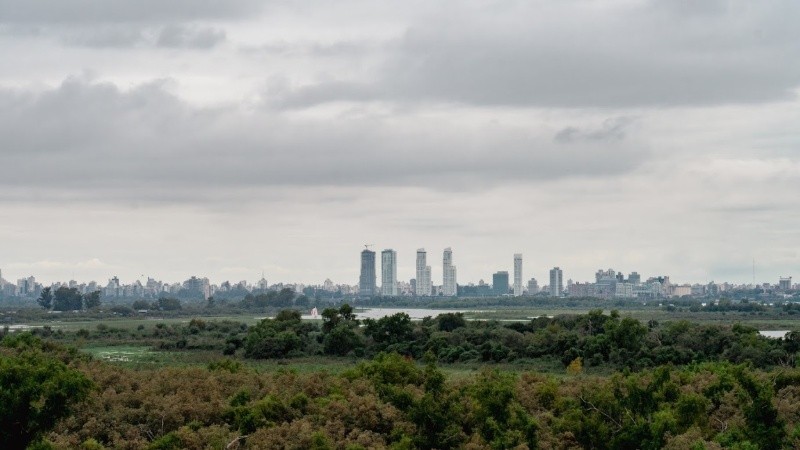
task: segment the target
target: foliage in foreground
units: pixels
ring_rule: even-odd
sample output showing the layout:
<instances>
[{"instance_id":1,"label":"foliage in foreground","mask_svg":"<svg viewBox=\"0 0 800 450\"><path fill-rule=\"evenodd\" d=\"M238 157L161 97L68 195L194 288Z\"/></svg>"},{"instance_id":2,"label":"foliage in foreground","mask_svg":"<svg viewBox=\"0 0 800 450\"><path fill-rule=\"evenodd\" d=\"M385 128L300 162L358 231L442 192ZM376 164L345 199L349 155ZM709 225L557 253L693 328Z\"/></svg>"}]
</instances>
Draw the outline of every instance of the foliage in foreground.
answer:
<instances>
[{"instance_id":1,"label":"foliage in foreground","mask_svg":"<svg viewBox=\"0 0 800 450\"><path fill-rule=\"evenodd\" d=\"M688 449L692 448L779 449L800 446L800 369L766 372L727 363L703 363L678 368L666 366L603 377L573 376L557 377L528 372L520 376L486 368L468 379L448 380L435 365L433 353L427 353L424 366L398 353L381 353L339 376L321 372L301 375L289 370L262 375L226 358L202 368L169 368L137 371L74 357L68 350L24 336L3 341L3 364L28 351L44 366L58 367L54 373L67 379L56 392L89 393L83 402L81 394L69 398L77 402L69 416L62 415L50 433L46 422L33 422L36 434L47 438L38 448L220 449L235 441L239 448L340 449L384 448L399 449L503 449L507 448L576 449ZM2 378L2 393L19 388L19 381ZM17 342L29 342L24 349Z\"/></svg>"},{"instance_id":2,"label":"foliage in foreground","mask_svg":"<svg viewBox=\"0 0 800 450\"><path fill-rule=\"evenodd\" d=\"M69 367L52 353L42 352L49 347L28 333L18 336L5 338L0 347L0 431L0 449L23 449L40 438L42 434L53 428L58 420L67 416L74 405L87 397L92 383L81 373ZM75 357L74 353L60 356L68 361Z\"/></svg>"}]
</instances>

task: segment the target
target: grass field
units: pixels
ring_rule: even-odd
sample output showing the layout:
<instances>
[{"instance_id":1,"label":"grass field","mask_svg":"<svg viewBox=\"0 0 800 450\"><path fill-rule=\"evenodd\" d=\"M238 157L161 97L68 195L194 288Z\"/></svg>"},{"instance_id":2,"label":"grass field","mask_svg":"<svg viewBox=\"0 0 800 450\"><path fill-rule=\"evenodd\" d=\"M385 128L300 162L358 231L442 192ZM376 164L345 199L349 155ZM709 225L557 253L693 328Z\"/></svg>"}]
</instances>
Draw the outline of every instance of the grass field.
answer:
<instances>
[{"instance_id":1,"label":"grass field","mask_svg":"<svg viewBox=\"0 0 800 450\"><path fill-rule=\"evenodd\" d=\"M669 311L664 308L642 306L642 308L628 308L618 310L622 316L630 316L642 321L653 320L663 321L678 320L688 320L698 322L727 322L738 321L771 324L775 323L792 328L800 329L800 316L731 312L709 312ZM76 330L95 326L99 323L105 323L113 327L128 328L144 324L161 322L168 325L174 323L188 323L193 316L188 315L179 317L165 317L149 316L91 319L79 316L74 317L62 316L24 322L24 326L49 326L66 330ZM480 310L461 310L467 318L474 320L518 320L522 321L541 316L553 316L567 314L585 314L593 308L541 308L532 306L527 308ZM264 314L254 313L210 316L198 316L207 321L220 321L227 320L245 323L251 325L263 319Z\"/></svg>"},{"instance_id":2,"label":"grass field","mask_svg":"<svg viewBox=\"0 0 800 450\"><path fill-rule=\"evenodd\" d=\"M125 329L134 329L140 325L151 327L158 323L162 323L167 325L176 324L186 324L190 322L191 317L133 317L129 318L108 318L88 320L59 320L37 321L29 322L23 325L34 327L49 326L54 329L61 329L65 331L76 331L82 329L93 329L99 324L104 324L110 327ZM203 320L210 321L220 321L227 320L246 323L252 325L258 322L260 318L250 314L248 315L207 317L203 317Z\"/></svg>"},{"instance_id":3,"label":"grass field","mask_svg":"<svg viewBox=\"0 0 800 450\"><path fill-rule=\"evenodd\" d=\"M121 346L86 346L80 350L91 355L96 359L129 368L143 369L173 366L206 366L212 362L225 359L220 352L195 350L187 351L158 351L146 346L141 346L119 345ZM326 370L333 373L340 373L355 366L361 360L355 359L320 357L306 357L280 360L251 360L235 358L247 367L254 369L260 372L271 372L290 369L302 373Z\"/></svg>"},{"instance_id":4,"label":"grass field","mask_svg":"<svg viewBox=\"0 0 800 450\"><path fill-rule=\"evenodd\" d=\"M122 346L88 346L80 349L96 359L126 368L142 370L170 367L187 367L191 366L206 367L210 363L226 359L219 352L207 351L161 351L142 346L120 345ZM339 374L368 359L316 356L276 360L253 360L236 358L243 366L261 373L267 373L289 370L298 373L328 372L334 374ZM517 373L532 371L560 376L565 376L564 366L557 359L541 359L537 360L520 360L510 363L494 363L490 364L478 363L439 364L439 368L451 379L459 379L472 377L485 367ZM608 368L586 368L585 374L604 375L611 372ZM425 365L419 361L420 366Z\"/></svg>"}]
</instances>

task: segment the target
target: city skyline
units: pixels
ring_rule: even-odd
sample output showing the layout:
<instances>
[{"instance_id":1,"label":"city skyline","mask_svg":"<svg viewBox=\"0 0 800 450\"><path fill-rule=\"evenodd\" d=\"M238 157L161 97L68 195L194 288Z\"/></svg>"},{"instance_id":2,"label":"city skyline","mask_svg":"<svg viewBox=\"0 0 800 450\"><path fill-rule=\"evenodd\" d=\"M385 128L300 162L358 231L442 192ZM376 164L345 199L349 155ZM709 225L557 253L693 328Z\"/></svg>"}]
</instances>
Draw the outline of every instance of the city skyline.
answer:
<instances>
[{"instance_id":1,"label":"city skyline","mask_svg":"<svg viewBox=\"0 0 800 450\"><path fill-rule=\"evenodd\" d=\"M359 283L355 285L334 283L329 278L320 284L301 284L280 282L269 284L264 275L255 285L247 281L212 283L208 278L194 276L182 282L171 283L148 277L146 282L125 283L115 276L105 284L94 281L82 283L74 280L65 283L59 282L48 285L32 277L18 279L16 283L6 282L0 269L0 300L14 302L34 301L46 287L56 290L68 288L84 295L98 293L99 298L105 297L114 301L175 296L186 299L243 298L250 294L262 294L269 290L282 292L287 289L304 295L331 300L350 298L354 301L365 300L376 296L429 298L498 297L515 296L563 298L590 298L641 301L679 297L706 298L720 298L730 295L740 299L742 295L767 295L785 299L800 293L800 284L792 284L792 277L780 277L777 283L765 283L749 285L738 285L727 282L694 284L673 280L668 276L652 276L644 280L636 270L626 275L611 268L596 270L594 283L569 278L565 286L563 282L563 272L558 266L550 270L550 284L540 288L536 279L531 277L523 288L516 281L521 275L521 254L514 254L514 285L509 285L509 271L497 271L492 276L492 283L488 284L481 280L477 283L469 282L447 288L452 279L443 279L443 285L432 285L429 279L421 284L427 289L418 291L415 278L409 282L397 281L394 271L397 256L394 250L388 249L381 251L381 287L376 286L376 253L366 248L361 253ZM418 249L418 263L423 267L422 273L429 278L431 267L426 265L424 249ZM443 268L446 273L448 265L454 272L451 247L443 252Z\"/></svg>"},{"instance_id":2,"label":"city skyline","mask_svg":"<svg viewBox=\"0 0 800 450\"><path fill-rule=\"evenodd\" d=\"M564 269L557 266L550 269L540 269L547 277L537 273L531 277L522 273L522 253L514 253L511 267L513 275L509 275L509 270L501 264L482 276L459 284L456 275L456 268L453 264L453 249L447 246L443 251L443 257L441 266L427 264L427 251L423 248L417 248L414 273L407 277L398 277L398 252L390 247L381 251L380 268L376 257L377 252L366 248L361 251L360 268L354 282L346 280L336 280L336 285L356 286L360 290L364 282L367 282L368 292L384 295L384 281L393 279L396 293L400 283L417 280L421 273L428 285L427 295L433 294L433 288L441 288L444 293L447 280L445 274L449 263L454 284L462 286L479 284L493 279L499 269L510 277L509 283L513 295L519 295L516 289L518 280L520 289L527 291L530 281L540 279L553 280L553 270L558 270L557 279L561 286L558 292L563 292L566 280L578 283L590 281L591 277L583 277L569 272L564 280ZM729 283L735 285L753 285L772 284L774 278L782 283L787 279L791 284L792 274L781 274L770 278L757 275L753 264L752 279L743 281L725 279L709 280L687 280L672 276L673 280L681 284L698 285L713 283ZM0 279L12 284L17 280L33 277L45 284L67 283L71 281L77 281L75 276L65 279L50 280L39 278L33 273L15 277L5 277L6 273L0 266ZM282 278L281 283L307 285L312 286L321 285L321 280L301 281ZM215 278L212 282L220 283L233 281L250 283L250 278ZM596 282L600 282L609 270L600 269L592 272ZM637 270L629 271L631 282L640 283L641 275ZM164 278L141 275L130 279L133 282ZM433 282L434 269L440 269L442 283L438 284ZM88 279L95 282L105 279L121 279L116 273L110 276ZM671 274L667 269L648 275L657 277ZM255 284L266 283L264 270ZM197 277L196 273L179 279L182 280ZM617 277L623 276L624 271L615 271ZM212 274L203 278L208 280L215 277ZM325 282L331 282L331 277L325 277ZM550 283L543 285L550 287ZM380 284L378 277L380 271Z\"/></svg>"},{"instance_id":3,"label":"city skyline","mask_svg":"<svg viewBox=\"0 0 800 450\"><path fill-rule=\"evenodd\" d=\"M263 271L297 283L313 283L323 279L330 278L342 283L358 282L359 272L353 270L351 253L344 250L327 262L312 257L311 253L300 258L298 268L291 270L282 265L265 264L248 267L238 266L221 266L215 263L205 264L187 263L186 268L172 267L168 270L153 270L148 266L132 267L122 264L111 264L96 258L84 261L63 262L48 260L0 265L0 269L11 278L16 279L33 275L48 282L67 281L71 279L104 279L116 276L127 279L143 279L147 273L161 278L175 280L185 279L199 273L209 274L211 278L221 281L235 279L258 279ZM688 267L684 264L657 266L638 257L628 261L598 258L599 263L594 265L577 257L565 253L551 262L549 257L528 262L523 284L532 276L538 279L547 279L552 264L560 261L561 266L570 267L569 271L576 279L589 280L593 278L597 267L637 267L640 273L671 273L675 278L700 283L723 279L738 284L752 283L754 276L756 281L788 276L798 272L800 265L794 271L792 267L782 270L775 269L773 263L751 258L743 259L734 271L735 276L724 276L730 271L724 271L716 276L708 269ZM459 278L477 280L491 278L491 274L500 268L513 271L513 263L508 263L509 256L519 252L520 247L511 247L502 252L496 250L483 257L468 248L459 248ZM400 258L397 267L399 281L417 277L413 258ZM444 276L441 265L431 265L431 280L441 280ZM412 245L406 248L393 247L398 254L413 255L418 247ZM525 250L521 253L537 254L537 251ZM293 252L292 259L301 256ZM312 270L299 269L304 265ZM0 260L5 255L0 252ZM451 245L439 248L455 247Z\"/></svg>"},{"instance_id":4,"label":"city skyline","mask_svg":"<svg viewBox=\"0 0 800 450\"><path fill-rule=\"evenodd\" d=\"M18 279L16 283L0 282L0 301L32 301L39 296L44 288L60 289L66 287L85 295L98 291L100 296L115 300L159 297L177 295L183 298L206 299L219 296L223 299L242 298L249 293L260 294L269 290L280 291L287 289L310 296L324 295L331 299L350 297L355 300L370 298L370 275L373 265L371 251L365 250L362 254L362 276L358 285L336 284L329 279L320 284L309 285L279 282L271 284L263 277L256 283L226 281L216 285L207 278L193 276L189 279L172 283L150 278L144 283L137 280L132 283L125 283L117 277L110 278L107 284L93 282L83 283L73 280L67 283L40 284L34 277ZM556 266L550 272L552 286L539 287L535 279L530 279L522 295L530 297L574 297L628 300L650 300L658 298L685 297L700 297L721 298L731 293L738 298L755 288L761 289L765 292L785 298L800 291L800 283L793 283L792 277L780 277L777 283L760 283L756 285L738 285L727 282L702 284L681 283L664 276L650 277L644 281L636 271L626 274L610 269L598 269L594 283L570 280L563 286L563 272ZM491 285L483 282L460 284L455 295L445 295L444 286L437 286L432 295L436 297L482 297L519 296L510 287L508 270L493 273ZM400 297L415 296L412 283L399 282L394 284ZM381 253L392 255L390 250ZM384 295L382 288L377 294ZM0 272L0 281L4 281ZM430 297L424 294L420 298Z\"/></svg>"}]
</instances>

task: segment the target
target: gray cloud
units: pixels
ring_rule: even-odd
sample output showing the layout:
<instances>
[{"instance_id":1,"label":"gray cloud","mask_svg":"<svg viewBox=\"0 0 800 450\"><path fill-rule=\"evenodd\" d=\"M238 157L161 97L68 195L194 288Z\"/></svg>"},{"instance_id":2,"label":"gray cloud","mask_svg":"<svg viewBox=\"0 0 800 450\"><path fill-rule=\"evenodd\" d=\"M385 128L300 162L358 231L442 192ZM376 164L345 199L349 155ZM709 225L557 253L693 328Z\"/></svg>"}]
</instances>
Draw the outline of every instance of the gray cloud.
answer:
<instances>
[{"instance_id":1,"label":"gray cloud","mask_svg":"<svg viewBox=\"0 0 800 450\"><path fill-rule=\"evenodd\" d=\"M115 1L93 0L42 0L38 1L16 0L0 0L0 23L80 24L166 21L185 20L238 18L257 13L263 8L263 3L255 0L173 0L169 1L151 0L125 0Z\"/></svg>"},{"instance_id":2,"label":"gray cloud","mask_svg":"<svg viewBox=\"0 0 800 450\"><path fill-rule=\"evenodd\" d=\"M156 42L158 46L170 48L196 48L205 49L213 47L224 41L226 37L224 31L206 27L195 27L176 25L170 25L161 29L158 35Z\"/></svg>"},{"instance_id":3,"label":"gray cloud","mask_svg":"<svg viewBox=\"0 0 800 450\"><path fill-rule=\"evenodd\" d=\"M641 5L597 7L586 15L587 2L576 1L544 6L537 3L523 3L497 8L470 5L443 22L441 15L412 25L404 36L385 48L386 57L380 69L366 74L364 79L341 79L300 86L275 99L278 104L296 108L334 101L362 101L366 99L401 101L455 102L476 105L563 107L605 107L707 105L779 101L794 98L793 90L800 85L800 28L795 26L800 14L800 4L789 1L757 4L741 1L724 2L725 7L694 8L686 4L667 10L654 1Z\"/></svg>"},{"instance_id":4,"label":"gray cloud","mask_svg":"<svg viewBox=\"0 0 800 450\"><path fill-rule=\"evenodd\" d=\"M277 41L254 46L250 45L242 46L241 51L248 56L263 54L272 56L289 57L338 58L360 57L381 52L385 49L386 42L376 41L341 40L333 42L299 42Z\"/></svg>"},{"instance_id":5,"label":"gray cloud","mask_svg":"<svg viewBox=\"0 0 800 450\"><path fill-rule=\"evenodd\" d=\"M226 40L226 35L224 31L211 27L195 25L171 24L171 25L152 27L141 27L134 25L110 25L73 29L60 30L56 33L64 36L62 40L65 44L74 46L96 48L112 48L121 49L131 47L156 47L177 49L210 49Z\"/></svg>"},{"instance_id":6,"label":"gray cloud","mask_svg":"<svg viewBox=\"0 0 800 450\"><path fill-rule=\"evenodd\" d=\"M554 137L555 141L561 143L569 143L582 140L595 141L619 141L625 138L627 128L633 123L635 119L628 117L617 117L605 120L599 129L587 130L572 126L560 130Z\"/></svg>"},{"instance_id":7,"label":"gray cloud","mask_svg":"<svg viewBox=\"0 0 800 450\"><path fill-rule=\"evenodd\" d=\"M568 147L554 147L545 134L489 124L468 131L449 121L399 124L397 118L364 117L327 120L302 119L292 120L266 112L229 108L207 109L192 107L165 91L168 81L154 82L123 91L111 84L71 77L58 87L38 94L8 90L0 92L0 131L4 136L5 159L18 170L4 174L0 182L9 198L43 189L57 189L63 194L81 196L102 191L102 197L174 198L178 200L203 197L204 190L213 189L218 196L239 195L240 189L276 186L350 185L355 186L424 186L436 189L465 189L511 182L529 182L575 176L609 176L633 170L650 156L639 143L608 146L602 140L578 142Z\"/></svg>"},{"instance_id":8,"label":"gray cloud","mask_svg":"<svg viewBox=\"0 0 800 450\"><path fill-rule=\"evenodd\" d=\"M137 27L124 26L109 26L107 27L100 27L89 30L84 29L72 32L66 32L62 40L65 44L83 47L102 48L123 48L136 46L147 42L147 37L142 29Z\"/></svg>"},{"instance_id":9,"label":"gray cloud","mask_svg":"<svg viewBox=\"0 0 800 450\"><path fill-rule=\"evenodd\" d=\"M108 2L100 0L74 0L29 2L17 0L0 0L0 29L7 37L22 36L54 37L61 43L72 46L95 48L159 47L168 48L205 49L213 47L225 40L225 31L206 25L201 25L194 22L245 18L259 12L264 7L259 2L247 0L218 1L208 0L183 0L163 2L149 0Z\"/></svg>"}]
</instances>

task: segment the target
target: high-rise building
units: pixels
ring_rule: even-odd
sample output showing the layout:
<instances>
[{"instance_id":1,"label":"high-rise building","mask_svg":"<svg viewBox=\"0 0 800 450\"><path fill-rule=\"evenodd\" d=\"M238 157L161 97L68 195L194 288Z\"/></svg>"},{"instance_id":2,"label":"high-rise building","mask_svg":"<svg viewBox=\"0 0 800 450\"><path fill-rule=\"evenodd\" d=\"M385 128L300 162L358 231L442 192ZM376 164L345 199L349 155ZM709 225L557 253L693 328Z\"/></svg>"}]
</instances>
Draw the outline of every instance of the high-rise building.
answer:
<instances>
[{"instance_id":1,"label":"high-rise building","mask_svg":"<svg viewBox=\"0 0 800 450\"><path fill-rule=\"evenodd\" d=\"M366 249L361 252L361 268L359 282L359 297L371 297L376 295L376 269L375 252Z\"/></svg>"},{"instance_id":2,"label":"high-rise building","mask_svg":"<svg viewBox=\"0 0 800 450\"><path fill-rule=\"evenodd\" d=\"M493 274L493 289L494 295L500 296L508 294L509 288L509 273L506 271L499 271Z\"/></svg>"},{"instance_id":3,"label":"high-rise building","mask_svg":"<svg viewBox=\"0 0 800 450\"><path fill-rule=\"evenodd\" d=\"M641 277L639 273L634 271L629 274L628 278L628 282L636 286L640 284L641 282Z\"/></svg>"},{"instance_id":4,"label":"high-rise building","mask_svg":"<svg viewBox=\"0 0 800 450\"><path fill-rule=\"evenodd\" d=\"M426 266L425 269L425 283L426 281L425 287L427 294L425 295L430 296L434 294L433 290L432 281L432 273L431 266Z\"/></svg>"},{"instance_id":5,"label":"high-rise building","mask_svg":"<svg viewBox=\"0 0 800 450\"><path fill-rule=\"evenodd\" d=\"M453 297L457 295L456 267L452 265L452 251L449 247L444 250L443 257L443 295L449 297Z\"/></svg>"},{"instance_id":6,"label":"high-rise building","mask_svg":"<svg viewBox=\"0 0 800 450\"><path fill-rule=\"evenodd\" d=\"M22 278L18 279L17 284L17 295L22 297L29 296L36 296L36 284L35 277L31 276L27 278Z\"/></svg>"},{"instance_id":7,"label":"high-rise building","mask_svg":"<svg viewBox=\"0 0 800 450\"><path fill-rule=\"evenodd\" d=\"M182 283L182 290L188 295L199 298L201 297L205 300L211 295L210 288L210 283L208 278L200 278L193 276ZM113 277L109 282L110 286L112 284L116 286L116 297L124 297L124 288L120 283L118 277Z\"/></svg>"},{"instance_id":8,"label":"high-rise building","mask_svg":"<svg viewBox=\"0 0 800 450\"><path fill-rule=\"evenodd\" d=\"M610 298L616 296L616 284L620 282L619 280L618 273L612 269L604 270L601 269L596 272L596 279L594 296L602 298Z\"/></svg>"},{"instance_id":9,"label":"high-rise building","mask_svg":"<svg viewBox=\"0 0 800 450\"><path fill-rule=\"evenodd\" d=\"M381 294L384 296L398 296L397 264L397 252L391 249L382 250L382 275Z\"/></svg>"},{"instance_id":10,"label":"high-rise building","mask_svg":"<svg viewBox=\"0 0 800 450\"><path fill-rule=\"evenodd\" d=\"M792 277L780 277L779 280L779 290L784 291L786 291L791 290L792 286L791 287Z\"/></svg>"},{"instance_id":11,"label":"high-rise building","mask_svg":"<svg viewBox=\"0 0 800 450\"><path fill-rule=\"evenodd\" d=\"M600 269L595 274L596 278L596 282L600 282L603 280L612 280L616 281L616 271L612 269L604 270Z\"/></svg>"},{"instance_id":12,"label":"high-rise building","mask_svg":"<svg viewBox=\"0 0 800 450\"><path fill-rule=\"evenodd\" d=\"M553 297L560 297L563 292L563 272L559 267L555 267L550 270L550 283L549 287L550 291L550 295Z\"/></svg>"},{"instance_id":13,"label":"high-rise building","mask_svg":"<svg viewBox=\"0 0 800 450\"><path fill-rule=\"evenodd\" d=\"M531 278L528 282L528 295L534 295L539 292L539 288L537 280L535 278Z\"/></svg>"},{"instance_id":14,"label":"high-rise building","mask_svg":"<svg viewBox=\"0 0 800 450\"><path fill-rule=\"evenodd\" d=\"M514 292L514 296L521 296L523 293L523 289L522 258L522 254L514 254L514 281L513 286Z\"/></svg>"},{"instance_id":15,"label":"high-rise building","mask_svg":"<svg viewBox=\"0 0 800 450\"><path fill-rule=\"evenodd\" d=\"M430 296L432 291L431 278L431 271L430 266L427 266L427 261L426 252L424 248L417 249L416 266L416 286L415 295L420 296Z\"/></svg>"}]
</instances>

